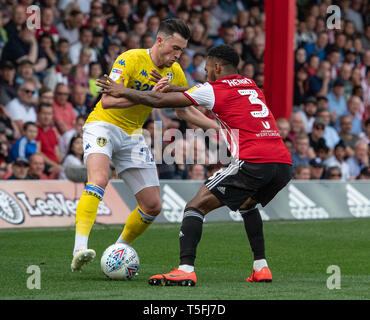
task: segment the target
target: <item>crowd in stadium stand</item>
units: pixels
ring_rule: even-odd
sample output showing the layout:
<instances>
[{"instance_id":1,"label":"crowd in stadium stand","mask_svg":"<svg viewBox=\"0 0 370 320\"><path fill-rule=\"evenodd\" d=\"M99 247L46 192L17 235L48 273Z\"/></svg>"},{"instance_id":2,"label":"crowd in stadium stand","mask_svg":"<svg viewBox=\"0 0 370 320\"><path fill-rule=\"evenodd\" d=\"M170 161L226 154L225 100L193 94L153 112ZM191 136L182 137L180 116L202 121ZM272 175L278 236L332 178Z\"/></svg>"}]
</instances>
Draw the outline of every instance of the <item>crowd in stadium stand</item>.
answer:
<instances>
[{"instance_id":1,"label":"crowd in stadium stand","mask_svg":"<svg viewBox=\"0 0 370 320\"><path fill-rule=\"evenodd\" d=\"M109 72L117 56L127 50L135 48L150 48L154 42L157 29L161 20L175 16L186 21L192 31L188 47L179 60L188 81L189 87L205 81L205 56L210 47L225 43L233 46L240 55L239 73L252 78L263 91L264 79L265 18L263 1L257 0L104 0L45 0L41 1L21 0L0 0L0 179L66 179L66 166L82 164L83 148L81 135L84 122L99 97L94 80ZM339 180L370 179L370 0L319 0L313 1L297 0L297 11L295 45L294 99L292 113L289 119L276 119L280 133L292 155L295 179L334 179ZM163 179L186 179L203 180L220 168L221 164L207 157L200 163L188 158L209 149L211 144L221 143L217 136L191 145L185 134L187 128L196 129L192 125L176 118L173 109L154 109L144 127L154 140L155 122L160 119L163 131L180 129L184 136L181 155L176 154L174 164L158 164L159 177ZM341 10L341 28L327 29L327 7L332 4L338 5ZM29 28L27 22L36 11L27 10L32 5L40 7L40 28ZM172 141L164 138L163 149ZM189 143L194 151L188 152Z\"/></svg>"}]
</instances>

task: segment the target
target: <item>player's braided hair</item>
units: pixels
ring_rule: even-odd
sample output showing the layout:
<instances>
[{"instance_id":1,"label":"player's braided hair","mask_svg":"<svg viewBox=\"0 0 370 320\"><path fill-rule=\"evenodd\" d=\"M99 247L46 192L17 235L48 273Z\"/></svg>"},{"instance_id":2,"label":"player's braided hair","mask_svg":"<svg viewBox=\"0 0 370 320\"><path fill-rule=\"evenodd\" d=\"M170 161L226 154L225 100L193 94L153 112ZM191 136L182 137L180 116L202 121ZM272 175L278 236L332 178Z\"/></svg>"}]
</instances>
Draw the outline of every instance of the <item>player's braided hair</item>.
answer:
<instances>
[{"instance_id":1,"label":"player's braided hair","mask_svg":"<svg viewBox=\"0 0 370 320\"><path fill-rule=\"evenodd\" d=\"M239 56L237 52L232 46L223 44L217 46L210 49L208 53L208 57L213 57L217 59L219 59L228 64L230 64L235 68L237 68L239 63Z\"/></svg>"},{"instance_id":2,"label":"player's braided hair","mask_svg":"<svg viewBox=\"0 0 370 320\"><path fill-rule=\"evenodd\" d=\"M184 39L188 40L190 37L190 30L186 23L181 19L175 18L170 18L172 19L167 19L161 22L158 29L158 33L161 32L167 35L171 35L171 36L175 33L177 33L181 35Z\"/></svg>"}]
</instances>

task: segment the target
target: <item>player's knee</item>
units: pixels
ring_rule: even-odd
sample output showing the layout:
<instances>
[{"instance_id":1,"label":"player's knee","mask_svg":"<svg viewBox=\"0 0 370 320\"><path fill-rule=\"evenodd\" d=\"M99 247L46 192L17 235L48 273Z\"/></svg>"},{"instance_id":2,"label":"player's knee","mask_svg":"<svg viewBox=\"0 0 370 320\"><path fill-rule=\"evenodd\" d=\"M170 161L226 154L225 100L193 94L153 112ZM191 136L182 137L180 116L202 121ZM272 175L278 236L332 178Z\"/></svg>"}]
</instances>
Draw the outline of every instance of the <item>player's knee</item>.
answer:
<instances>
[{"instance_id":1,"label":"player's knee","mask_svg":"<svg viewBox=\"0 0 370 320\"><path fill-rule=\"evenodd\" d=\"M97 185L102 188L105 189L108 183L110 177L102 175L99 175L91 178L90 178L88 182L93 184Z\"/></svg>"},{"instance_id":2,"label":"player's knee","mask_svg":"<svg viewBox=\"0 0 370 320\"><path fill-rule=\"evenodd\" d=\"M161 211L162 210L162 206L160 200L153 200L149 201L145 202L147 203L140 204L141 209L147 214L153 216L157 216Z\"/></svg>"}]
</instances>

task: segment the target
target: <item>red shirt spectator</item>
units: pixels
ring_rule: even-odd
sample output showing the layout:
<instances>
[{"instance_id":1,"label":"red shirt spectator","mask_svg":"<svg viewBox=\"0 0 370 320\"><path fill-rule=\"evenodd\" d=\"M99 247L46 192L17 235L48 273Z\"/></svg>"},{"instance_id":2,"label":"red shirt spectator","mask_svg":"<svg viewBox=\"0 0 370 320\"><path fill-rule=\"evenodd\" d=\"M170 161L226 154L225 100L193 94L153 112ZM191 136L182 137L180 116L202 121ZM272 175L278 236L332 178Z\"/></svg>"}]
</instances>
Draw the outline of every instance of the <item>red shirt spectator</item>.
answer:
<instances>
[{"instance_id":1,"label":"red shirt spectator","mask_svg":"<svg viewBox=\"0 0 370 320\"><path fill-rule=\"evenodd\" d=\"M41 104L39 107L39 112L38 116L39 120L38 131L38 135L36 139L40 146L40 152L43 157L49 173L51 174L55 174L59 173L62 168L60 164L62 158L60 154L58 143L58 139L57 134L52 126L53 122L53 106L49 104Z\"/></svg>"},{"instance_id":2,"label":"red shirt spectator","mask_svg":"<svg viewBox=\"0 0 370 320\"><path fill-rule=\"evenodd\" d=\"M76 117L72 104L68 100L70 93L69 87L63 84L58 84L55 91L55 98L53 103L54 115L54 121L59 133L62 134L69 130L73 129L75 125Z\"/></svg>"}]
</instances>

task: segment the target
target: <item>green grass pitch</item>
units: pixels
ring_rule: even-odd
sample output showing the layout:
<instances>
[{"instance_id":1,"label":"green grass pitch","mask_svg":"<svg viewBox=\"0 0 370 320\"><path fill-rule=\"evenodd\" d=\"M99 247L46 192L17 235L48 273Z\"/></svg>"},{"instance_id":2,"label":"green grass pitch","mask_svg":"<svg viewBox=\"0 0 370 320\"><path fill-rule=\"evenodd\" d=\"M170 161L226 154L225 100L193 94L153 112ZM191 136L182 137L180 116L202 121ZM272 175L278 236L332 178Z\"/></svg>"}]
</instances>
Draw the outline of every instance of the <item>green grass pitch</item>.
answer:
<instances>
[{"instance_id":1,"label":"green grass pitch","mask_svg":"<svg viewBox=\"0 0 370 320\"><path fill-rule=\"evenodd\" d=\"M315 300L355 300L370 299L370 219L351 219L347 220L291 221L264 222L267 258L273 277L273 283L246 283L245 278L250 275L252 266L252 255L242 223L205 223L196 261L196 268L198 283L196 287L150 287L146 281L152 274L168 272L178 265L178 242L179 224L155 224L133 244L140 257L141 263L138 276L132 281L113 281L106 278L100 270L100 257L105 248L116 240L121 231L121 226L106 226L96 225L91 234L89 246L97 251L97 259L84 267L83 272L71 273L70 268L74 238L74 228L48 228L5 230L0 231L1 256L0 261L0 300L29 300L33 299L54 300L96 299L150 300ZM29 289L26 282L33 273L27 273L27 268L32 265L40 266L40 289ZM328 278L333 274L326 271L332 264L340 268L340 288L330 290L327 286Z\"/></svg>"}]
</instances>

